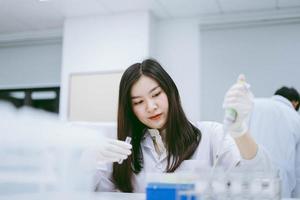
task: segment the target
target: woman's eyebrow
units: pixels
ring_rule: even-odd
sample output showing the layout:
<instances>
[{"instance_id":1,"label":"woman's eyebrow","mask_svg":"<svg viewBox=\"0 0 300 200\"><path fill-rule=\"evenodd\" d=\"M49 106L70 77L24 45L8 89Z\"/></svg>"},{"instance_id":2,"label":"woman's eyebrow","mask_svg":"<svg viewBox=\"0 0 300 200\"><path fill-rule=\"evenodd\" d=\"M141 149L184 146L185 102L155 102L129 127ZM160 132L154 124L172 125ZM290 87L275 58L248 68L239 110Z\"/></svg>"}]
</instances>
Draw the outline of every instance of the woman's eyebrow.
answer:
<instances>
[{"instance_id":1,"label":"woman's eyebrow","mask_svg":"<svg viewBox=\"0 0 300 200\"><path fill-rule=\"evenodd\" d=\"M158 86L156 86L151 89L150 89L148 93L150 93L154 91L155 90L161 86L156 85ZM142 96L132 96L131 99L134 99L139 98Z\"/></svg>"},{"instance_id":2,"label":"woman's eyebrow","mask_svg":"<svg viewBox=\"0 0 300 200\"><path fill-rule=\"evenodd\" d=\"M154 91L155 90L161 86L155 86L155 87L151 89L148 93L150 93Z\"/></svg>"}]
</instances>

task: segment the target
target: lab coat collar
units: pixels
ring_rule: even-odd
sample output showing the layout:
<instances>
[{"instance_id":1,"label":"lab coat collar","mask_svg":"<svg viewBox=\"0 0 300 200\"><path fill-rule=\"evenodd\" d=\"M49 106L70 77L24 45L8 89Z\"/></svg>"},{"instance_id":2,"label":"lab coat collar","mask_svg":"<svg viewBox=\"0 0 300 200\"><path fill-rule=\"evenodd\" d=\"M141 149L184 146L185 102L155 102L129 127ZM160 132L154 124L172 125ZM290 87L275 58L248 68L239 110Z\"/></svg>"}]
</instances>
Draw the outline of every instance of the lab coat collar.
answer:
<instances>
[{"instance_id":1,"label":"lab coat collar","mask_svg":"<svg viewBox=\"0 0 300 200\"><path fill-rule=\"evenodd\" d=\"M144 131L145 133L142 139L142 144L143 146L148 148L152 148L154 146L149 145L153 143L152 138L152 136L148 130L149 129L145 129ZM163 140L164 145L166 145L166 142L164 140L166 132L165 128L160 134L164 134L162 135L161 136Z\"/></svg>"},{"instance_id":2,"label":"lab coat collar","mask_svg":"<svg viewBox=\"0 0 300 200\"><path fill-rule=\"evenodd\" d=\"M151 152L155 152L156 153L153 143L152 137L149 132L147 128L145 131L146 131L143 137L143 141L142 139L141 144L142 146L151 150ZM160 162L167 158L167 151L164 151L162 155L158 158L157 157L157 156L152 155L158 160L156 161L160 161Z\"/></svg>"},{"instance_id":3,"label":"lab coat collar","mask_svg":"<svg viewBox=\"0 0 300 200\"><path fill-rule=\"evenodd\" d=\"M276 95L272 96L272 99L275 99L273 100L281 102L290 107L293 109L294 109L294 108L291 102L286 98L280 95Z\"/></svg>"},{"instance_id":4,"label":"lab coat collar","mask_svg":"<svg viewBox=\"0 0 300 200\"><path fill-rule=\"evenodd\" d=\"M148 130L146 130L146 132L143 137L142 143L142 147L143 146L147 148L152 149L152 144L151 146L152 140L151 136Z\"/></svg>"}]
</instances>

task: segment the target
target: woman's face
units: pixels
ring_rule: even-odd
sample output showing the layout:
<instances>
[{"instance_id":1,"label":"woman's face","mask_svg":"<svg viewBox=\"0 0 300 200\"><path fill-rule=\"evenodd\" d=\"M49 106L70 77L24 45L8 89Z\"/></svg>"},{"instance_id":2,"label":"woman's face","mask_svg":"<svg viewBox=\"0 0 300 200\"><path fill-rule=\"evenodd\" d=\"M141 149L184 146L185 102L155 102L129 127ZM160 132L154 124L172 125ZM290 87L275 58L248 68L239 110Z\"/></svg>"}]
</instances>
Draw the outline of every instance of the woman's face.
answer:
<instances>
[{"instance_id":1,"label":"woman's face","mask_svg":"<svg viewBox=\"0 0 300 200\"><path fill-rule=\"evenodd\" d=\"M168 111L169 107L167 95L166 94L155 80L146 76L142 75L138 81L132 86L131 91L131 100L133 111L137 118L144 124L150 128L163 130L166 123L168 116Z\"/></svg>"}]
</instances>

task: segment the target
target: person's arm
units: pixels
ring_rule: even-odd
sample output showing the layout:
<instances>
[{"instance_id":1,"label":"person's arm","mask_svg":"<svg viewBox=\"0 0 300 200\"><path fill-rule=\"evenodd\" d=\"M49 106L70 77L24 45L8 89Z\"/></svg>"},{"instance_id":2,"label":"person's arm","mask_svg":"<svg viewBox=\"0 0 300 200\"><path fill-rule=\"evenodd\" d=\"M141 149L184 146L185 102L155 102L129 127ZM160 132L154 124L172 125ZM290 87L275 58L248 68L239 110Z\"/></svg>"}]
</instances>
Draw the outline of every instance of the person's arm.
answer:
<instances>
[{"instance_id":1,"label":"person's arm","mask_svg":"<svg viewBox=\"0 0 300 200\"><path fill-rule=\"evenodd\" d=\"M243 135L239 137L235 138L235 141L237 145L241 155L243 159L249 160L254 158L256 155L258 150L258 146L255 141L248 132Z\"/></svg>"},{"instance_id":2,"label":"person's arm","mask_svg":"<svg viewBox=\"0 0 300 200\"><path fill-rule=\"evenodd\" d=\"M225 96L223 106L225 110L224 123L224 128L225 134L230 134L234 139L237 145L241 155L243 159L250 160L252 159L257 155L258 147L255 141L251 136L249 132L249 124L248 122L249 116L253 108L253 95L249 88L249 84L247 84L244 75L240 75L237 80L237 81L227 92Z\"/></svg>"}]
</instances>

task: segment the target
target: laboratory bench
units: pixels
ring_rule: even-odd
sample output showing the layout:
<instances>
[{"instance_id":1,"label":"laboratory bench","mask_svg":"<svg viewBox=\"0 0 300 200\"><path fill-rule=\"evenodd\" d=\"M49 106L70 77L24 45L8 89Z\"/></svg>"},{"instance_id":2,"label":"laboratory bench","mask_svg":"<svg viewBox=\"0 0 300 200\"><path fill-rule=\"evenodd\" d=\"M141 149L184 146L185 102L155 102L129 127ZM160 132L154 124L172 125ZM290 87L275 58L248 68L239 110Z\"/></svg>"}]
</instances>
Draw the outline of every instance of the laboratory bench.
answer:
<instances>
[{"instance_id":1,"label":"laboratory bench","mask_svg":"<svg viewBox=\"0 0 300 200\"><path fill-rule=\"evenodd\" d=\"M32 194L6 195L0 196L0 200L145 200L146 198L145 194L143 193L114 193L108 192L86 193L67 193L63 192L65 193L38 193ZM281 200L295 200L297 199L291 198L284 198Z\"/></svg>"}]
</instances>

